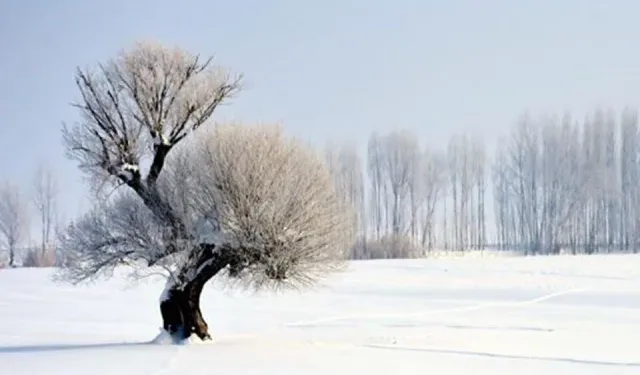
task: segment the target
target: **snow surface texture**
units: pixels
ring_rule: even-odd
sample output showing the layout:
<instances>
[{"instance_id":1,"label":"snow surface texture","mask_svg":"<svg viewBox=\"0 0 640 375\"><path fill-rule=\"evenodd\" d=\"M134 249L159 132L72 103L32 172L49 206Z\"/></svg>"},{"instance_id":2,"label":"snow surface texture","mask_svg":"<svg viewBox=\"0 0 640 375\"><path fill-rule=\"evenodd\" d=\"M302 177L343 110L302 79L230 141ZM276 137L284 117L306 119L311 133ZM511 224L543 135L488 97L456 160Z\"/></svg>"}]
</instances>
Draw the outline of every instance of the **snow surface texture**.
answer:
<instances>
[{"instance_id":1,"label":"snow surface texture","mask_svg":"<svg viewBox=\"0 0 640 375\"><path fill-rule=\"evenodd\" d=\"M220 373L239 374L396 374L552 375L561 374L640 374L640 256L614 255L585 257L562 256L527 258L506 257L354 262L349 269L313 291L275 295L253 295L224 290L213 283L203 294L203 310L216 341L206 345L160 345L169 341L161 335L154 340L160 325L158 298L165 282L149 279L131 288L122 277L90 286L75 287L50 283L50 270L34 269L0 270L0 373L4 375L76 375L83 374L154 375Z\"/></svg>"}]
</instances>

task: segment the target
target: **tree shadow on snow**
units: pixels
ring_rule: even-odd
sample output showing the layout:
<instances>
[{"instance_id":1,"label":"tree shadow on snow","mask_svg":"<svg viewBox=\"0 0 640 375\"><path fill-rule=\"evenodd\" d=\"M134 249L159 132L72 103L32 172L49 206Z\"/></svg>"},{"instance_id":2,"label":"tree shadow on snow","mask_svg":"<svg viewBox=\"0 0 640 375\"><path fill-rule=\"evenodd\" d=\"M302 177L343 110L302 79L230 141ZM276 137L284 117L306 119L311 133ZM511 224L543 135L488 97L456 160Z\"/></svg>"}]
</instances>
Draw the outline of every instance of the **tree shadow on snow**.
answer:
<instances>
[{"instance_id":1,"label":"tree shadow on snow","mask_svg":"<svg viewBox=\"0 0 640 375\"><path fill-rule=\"evenodd\" d=\"M119 343L107 343L85 344L61 344L39 345L6 346L0 346L0 354L11 353L27 353L38 352L61 351L67 351L93 349L128 348L138 346L147 346L153 344L150 342L121 342Z\"/></svg>"}]
</instances>

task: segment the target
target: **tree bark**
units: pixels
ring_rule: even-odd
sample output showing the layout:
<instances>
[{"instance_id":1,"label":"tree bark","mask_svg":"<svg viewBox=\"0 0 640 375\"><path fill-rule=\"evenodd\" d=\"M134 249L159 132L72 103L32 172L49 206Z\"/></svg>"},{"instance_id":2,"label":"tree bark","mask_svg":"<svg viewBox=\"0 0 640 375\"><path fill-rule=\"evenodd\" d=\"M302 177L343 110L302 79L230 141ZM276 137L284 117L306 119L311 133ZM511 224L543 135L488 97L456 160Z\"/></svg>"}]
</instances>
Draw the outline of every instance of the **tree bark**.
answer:
<instances>
[{"instance_id":1,"label":"tree bark","mask_svg":"<svg viewBox=\"0 0 640 375\"><path fill-rule=\"evenodd\" d=\"M208 326L203 317L200 307L200 295L194 291L195 287L189 285L183 289L170 289L167 293L167 298L160 303L160 308L163 320L163 327L172 337L176 341L184 340L194 334L203 340L209 340L211 337L208 331Z\"/></svg>"},{"instance_id":2,"label":"tree bark","mask_svg":"<svg viewBox=\"0 0 640 375\"><path fill-rule=\"evenodd\" d=\"M229 264L228 258L223 253L223 249L219 249L214 253L212 248L206 246L202 254L209 254L201 257L194 267L199 271L194 278L180 287L176 286L168 289L160 303L160 308L163 321L163 329L169 333L175 342L179 342L188 338L194 334L202 340L211 340L207 324L203 317L200 306L200 302L202 291L206 283ZM185 272L191 269L194 265L186 267Z\"/></svg>"}]
</instances>

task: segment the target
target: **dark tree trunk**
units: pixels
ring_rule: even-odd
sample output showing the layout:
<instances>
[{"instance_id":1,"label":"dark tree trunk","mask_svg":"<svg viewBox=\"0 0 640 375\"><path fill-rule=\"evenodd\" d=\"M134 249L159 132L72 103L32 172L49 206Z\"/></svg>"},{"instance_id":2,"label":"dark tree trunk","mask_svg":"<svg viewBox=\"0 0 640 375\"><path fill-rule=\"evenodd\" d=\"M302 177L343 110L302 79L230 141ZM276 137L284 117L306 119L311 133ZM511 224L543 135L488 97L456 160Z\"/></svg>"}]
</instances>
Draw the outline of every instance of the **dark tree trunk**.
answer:
<instances>
[{"instance_id":1,"label":"dark tree trunk","mask_svg":"<svg viewBox=\"0 0 640 375\"><path fill-rule=\"evenodd\" d=\"M191 335L195 335L202 340L210 340L211 337L208 330L208 326L203 317L200 306L200 299L205 284L219 272L226 267L229 262L223 251L213 252L213 248L206 246L200 259L195 264L195 268L199 271L191 281L185 284L182 288L178 287L170 288L166 293L165 298L161 301L160 306L163 322L163 329L169 333L176 342L189 338Z\"/></svg>"},{"instance_id":2,"label":"dark tree trunk","mask_svg":"<svg viewBox=\"0 0 640 375\"><path fill-rule=\"evenodd\" d=\"M9 250L9 267L14 268L15 266L15 251L12 245Z\"/></svg>"},{"instance_id":3,"label":"dark tree trunk","mask_svg":"<svg viewBox=\"0 0 640 375\"><path fill-rule=\"evenodd\" d=\"M200 293L196 291L196 287L192 285L187 285L184 290L174 289L170 289L167 293L167 299L161 302L160 307L163 320L163 326L164 330L171 334L175 341L185 340L194 334L203 340L211 339L206 322L204 321L200 307Z\"/></svg>"}]
</instances>

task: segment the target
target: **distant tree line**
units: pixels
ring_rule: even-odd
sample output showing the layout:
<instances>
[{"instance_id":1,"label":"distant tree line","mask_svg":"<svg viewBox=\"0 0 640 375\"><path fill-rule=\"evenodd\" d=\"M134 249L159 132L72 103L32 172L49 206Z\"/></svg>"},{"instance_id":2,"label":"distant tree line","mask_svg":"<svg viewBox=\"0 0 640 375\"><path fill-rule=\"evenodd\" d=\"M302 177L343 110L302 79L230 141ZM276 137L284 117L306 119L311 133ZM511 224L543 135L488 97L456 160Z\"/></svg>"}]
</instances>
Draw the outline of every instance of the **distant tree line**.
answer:
<instances>
[{"instance_id":1,"label":"distant tree line","mask_svg":"<svg viewBox=\"0 0 640 375\"><path fill-rule=\"evenodd\" d=\"M392 131L386 134L371 133L364 156L360 155L355 144L331 142L326 150L327 161L334 175L336 186L344 200L352 205L358 221L358 241L350 255L356 259L424 256L435 249L459 251L490 248L520 251L527 254L587 253L629 251L637 252L640 245L640 148L637 111L625 110L618 116L612 111L596 110L580 122L568 115L532 117L524 113L516 122L508 135L500 139L493 158L489 157L482 137L471 135L453 135L447 146L439 148L419 143L417 135L407 130ZM487 198L492 205L494 221L487 226Z\"/></svg>"},{"instance_id":2,"label":"distant tree line","mask_svg":"<svg viewBox=\"0 0 640 375\"><path fill-rule=\"evenodd\" d=\"M566 115L560 117L546 117L534 120L529 116L522 116L507 139L500 143L492 170L496 213L497 244L503 248L517 248L529 254L541 254L558 253L562 250L591 254L598 252L629 251L637 252L640 244L640 172L638 118L637 111L625 110L618 116L612 111L598 110L579 122Z\"/></svg>"}]
</instances>

